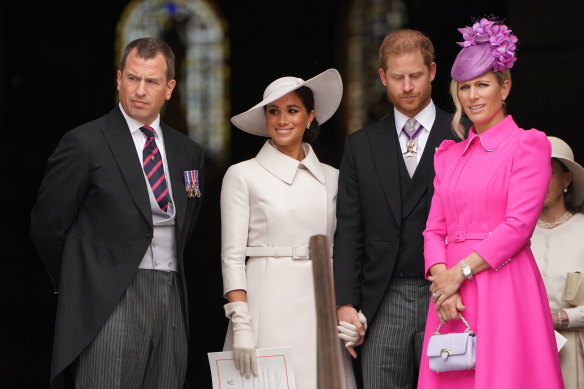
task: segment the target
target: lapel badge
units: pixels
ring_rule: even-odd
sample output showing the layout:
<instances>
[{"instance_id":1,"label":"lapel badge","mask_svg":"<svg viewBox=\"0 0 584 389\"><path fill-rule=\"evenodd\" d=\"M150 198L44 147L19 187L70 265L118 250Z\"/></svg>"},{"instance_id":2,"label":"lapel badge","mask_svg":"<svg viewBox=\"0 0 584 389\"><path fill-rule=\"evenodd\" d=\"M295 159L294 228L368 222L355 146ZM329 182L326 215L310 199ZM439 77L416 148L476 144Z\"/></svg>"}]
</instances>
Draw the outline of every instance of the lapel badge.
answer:
<instances>
[{"instance_id":1,"label":"lapel badge","mask_svg":"<svg viewBox=\"0 0 584 389\"><path fill-rule=\"evenodd\" d=\"M200 197L201 193L199 187L199 177L198 170L190 170L184 172L185 189L189 198Z\"/></svg>"}]
</instances>

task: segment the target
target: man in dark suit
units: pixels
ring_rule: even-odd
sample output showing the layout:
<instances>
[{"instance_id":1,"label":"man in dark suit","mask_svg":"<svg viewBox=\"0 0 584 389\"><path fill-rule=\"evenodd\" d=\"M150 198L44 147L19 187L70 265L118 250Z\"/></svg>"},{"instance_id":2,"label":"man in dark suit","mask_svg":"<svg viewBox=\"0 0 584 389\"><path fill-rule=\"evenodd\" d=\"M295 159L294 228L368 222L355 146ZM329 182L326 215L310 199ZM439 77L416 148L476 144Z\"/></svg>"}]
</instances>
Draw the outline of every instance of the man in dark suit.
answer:
<instances>
[{"instance_id":1,"label":"man in dark suit","mask_svg":"<svg viewBox=\"0 0 584 389\"><path fill-rule=\"evenodd\" d=\"M453 138L448 114L435 107L431 99L431 85L436 73L433 45L426 36L416 30L400 30L387 36L379 49L380 65L379 76L394 107L393 112L376 123L354 133L347 138L340 170L337 210L337 227L334 245L334 272L340 337L346 340L349 352L356 358L354 347L362 344L360 351L364 388L416 388L426 315L430 299L429 283L425 279L422 230L424 230L433 192L433 154L443 140Z\"/></svg>"},{"instance_id":2,"label":"man in dark suit","mask_svg":"<svg viewBox=\"0 0 584 389\"><path fill-rule=\"evenodd\" d=\"M142 38L129 43L125 49L117 75L117 87L120 103L110 112L65 134L50 159L32 212L31 233L34 243L46 266L55 290L59 294L51 371L51 384L60 384L65 370L71 366L77 388L181 388L185 381L187 358L187 300L183 256L185 245L193 229L201 204L203 157L202 149L188 138L160 121L160 109L171 96L176 83L174 79L174 54L168 45L154 38Z\"/></svg>"}]
</instances>

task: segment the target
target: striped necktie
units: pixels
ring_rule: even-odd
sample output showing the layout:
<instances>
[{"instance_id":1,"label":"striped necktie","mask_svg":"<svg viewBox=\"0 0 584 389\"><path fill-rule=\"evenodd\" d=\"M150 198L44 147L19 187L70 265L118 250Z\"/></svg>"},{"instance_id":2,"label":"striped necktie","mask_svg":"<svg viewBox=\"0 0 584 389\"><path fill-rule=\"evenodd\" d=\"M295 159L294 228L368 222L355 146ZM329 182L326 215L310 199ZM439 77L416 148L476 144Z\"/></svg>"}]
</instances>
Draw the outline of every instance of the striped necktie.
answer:
<instances>
[{"instance_id":1,"label":"striped necktie","mask_svg":"<svg viewBox=\"0 0 584 389\"><path fill-rule=\"evenodd\" d=\"M144 146L143 153L143 168L155 198L161 210L167 212L170 201L170 196L165 175L162 157L154 137L155 133L154 129L148 126L144 126L139 129L146 135L147 140Z\"/></svg>"}]
</instances>

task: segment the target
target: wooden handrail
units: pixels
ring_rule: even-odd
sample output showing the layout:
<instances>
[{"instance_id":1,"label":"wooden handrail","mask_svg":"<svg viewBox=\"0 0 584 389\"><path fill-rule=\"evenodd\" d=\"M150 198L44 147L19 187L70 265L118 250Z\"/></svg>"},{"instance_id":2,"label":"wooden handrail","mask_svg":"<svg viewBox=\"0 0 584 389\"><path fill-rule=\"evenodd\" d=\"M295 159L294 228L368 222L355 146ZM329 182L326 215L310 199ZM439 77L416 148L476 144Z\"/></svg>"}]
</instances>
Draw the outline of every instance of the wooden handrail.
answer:
<instances>
[{"instance_id":1,"label":"wooden handrail","mask_svg":"<svg viewBox=\"0 0 584 389\"><path fill-rule=\"evenodd\" d=\"M311 237L309 245L310 257L312 261L317 323L317 363L318 389L340 389L344 387L343 382L342 365L340 345L337 335L337 326L336 311L330 244L328 237L324 235L316 235Z\"/></svg>"}]
</instances>

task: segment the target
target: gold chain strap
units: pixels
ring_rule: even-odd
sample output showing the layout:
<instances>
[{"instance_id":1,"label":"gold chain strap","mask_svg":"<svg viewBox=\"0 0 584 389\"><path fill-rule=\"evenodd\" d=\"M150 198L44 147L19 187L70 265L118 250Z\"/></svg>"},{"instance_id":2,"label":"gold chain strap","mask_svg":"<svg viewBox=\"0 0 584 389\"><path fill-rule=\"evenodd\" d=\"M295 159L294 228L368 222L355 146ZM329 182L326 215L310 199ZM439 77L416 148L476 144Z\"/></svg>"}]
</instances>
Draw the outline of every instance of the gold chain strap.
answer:
<instances>
[{"instance_id":1,"label":"gold chain strap","mask_svg":"<svg viewBox=\"0 0 584 389\"><path fill-rule=\"evenodd\" d=\"M460 318L463 322L465 324L466 328L464 332L468 333L474 336L475 334L470 327L469 323L466 320L461 313L460 315L459 313ZM441 322L434 333L436 335L441 335L440 330L443 324Z\"/></svg>"}]
</instances>

